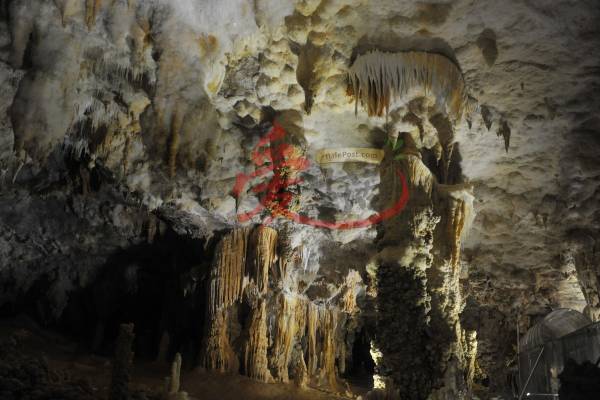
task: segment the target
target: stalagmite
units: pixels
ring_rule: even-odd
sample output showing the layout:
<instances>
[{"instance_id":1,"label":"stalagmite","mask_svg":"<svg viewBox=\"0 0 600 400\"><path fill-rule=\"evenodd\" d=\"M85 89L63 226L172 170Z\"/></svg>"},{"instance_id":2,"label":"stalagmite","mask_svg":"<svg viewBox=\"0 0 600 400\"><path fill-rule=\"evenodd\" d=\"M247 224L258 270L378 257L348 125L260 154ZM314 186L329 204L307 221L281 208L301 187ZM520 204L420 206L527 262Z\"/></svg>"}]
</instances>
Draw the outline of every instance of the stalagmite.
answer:
<instances>
[{"instance_id":1,"label":"stalagmite","mask_svg":"<svg viewBox=\"0 0 600 400\"><path fill-rule=\"evenodd\" d=\"M110 392L110 400L129 400L129 389L130 371L133 358L132 345L134 338L134 324L122 324L120 328L115 351L115 357L113 362Z\"/></svg>"},{"instance_id":2,"label":"stalagmite","mask_svg":"<svg viewBox=\"0 0 600 400\"><path fill-rule=\"evenodd\" d=\"M466 364L452 354L462 354L459 315L463 305L460 289L460 242L472 218L472 196L468 184L447 185L440 183L421 159L421 155L410 135L405 133L404 158L398 162L388 160L382 167L382 195L386 198L396 196L398 183L394 173L399 164L409 183L411 197L405 213L383 223L384 229L379 243L383 248L378 255L375 269L376 301L378 326L374 348L381 354L375 361L379 381L388 386L394 384L403 399L452 399L459 398L466 388L465 380ZM452 137L449 121L439 114L436 126L439 140L447 144ZM442 180L450 180L448 160L452 155L446 154L444 158ZM444 382L455 382L451 387L442 389Z\"/></svg>"},{"instance_id":3,"label":"stalagmite","mask_svg":"<svg viewBox=\"0 0 600 400\"><path fill-rule=\"evenodd\" d=\"M164 396L163 396L165 400L188 400L188 396L187 392L180 391L181 370L182 360L180 353L177 353L174 360L172 364L170 376L165 379L165 392Z\"/></svg>"},{"instance_id":4,"label":"stalagmite","mask_svg":"<svg viewBox=\"0 0 600 400\"><path fill-rule=\"evenodd\" d=\"M465 112L469 115L476 107L473 100L469 97L461 71L455 63L441 54L413 51L388 53L375 50L357 57L349 71L349 78L357 108L359 100L367 110L369 116L380 116L389 110L391 101L409 93L414 89L420 89L424 95L432 94L440 105L444 106L455 120L459 120Z\"/></svg>"},{"instance_id":5,"label":"stalagmite","mask_svg":"<svg viewBox=\"0 0 600 400\"><path fill-rule=\"evenodd\" d=\"M180 353L177 353L174 360L172 364L170 377L169 381L168 394L174 394L179 392L180 386L180 376L182 360Z\"/></svg>"}]
</instances>

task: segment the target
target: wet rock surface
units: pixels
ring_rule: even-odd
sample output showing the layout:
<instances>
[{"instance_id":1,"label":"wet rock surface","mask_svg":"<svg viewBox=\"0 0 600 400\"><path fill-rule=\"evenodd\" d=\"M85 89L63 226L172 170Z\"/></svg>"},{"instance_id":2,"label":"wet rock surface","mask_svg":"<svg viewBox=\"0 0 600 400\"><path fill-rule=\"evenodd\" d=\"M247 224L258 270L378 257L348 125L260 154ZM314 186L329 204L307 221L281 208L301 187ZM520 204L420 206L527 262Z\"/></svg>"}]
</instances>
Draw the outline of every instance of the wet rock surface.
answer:
<instances>
[{"instance_id":1,"label":"wet rock surface","mask_svg":"<svg viewBox=\"0 0 600 400\"><path fill-rule=\"evenodd\" d=\"M0 12L0 285L0 310L7 315L26 310L49 325L85 320L76 331L95 351L106 352L120 321L142 324L137 352L153 359L164 342L169 357L181 350L185 362L199 365L207 329L213 330L217 355L224 350L223 333L206 312L211 279L223 279L213 255L221 242L241 225L237 215L261 205L262 197L251 190L259 182L249 181L239 197L233 194L238 175L255 173L261 140L278 124L285 130L284 142L309 163L286 193L293 213L330 224L365 219L385 207L394 179L381 173L381 166L360 163L318 164L315 153L324 148L353 147L387 148L389 132L401 132L403 158L419 157L424 167L406 169L406 176L421 186L439 224L426 239L432 250L398 241L424 227L404 216L385 226L343 230L324 229L291 222L269 206L246 223L250 230L265 222L279 234L277 249L267 258L269 266L228 277L238 288L213 306L230 308L227 331L242 371L260 380L290 380L345 391L336 379L353 370L353 353L366 354L376 338L377 312L387 312L406 337L381 343L381 350L395 358L412 339L425 347L433 332L438 338L414 376L396 378L402 392L424 399L430 383L457 366L467 367L467 332L478 331L475 385L484 392L506 392L505 366L512 365L517 324L523 332L550 309L569 306L599 319L598 251L599 104L598 5L593 1L522 2L464 1L425 3L386 1L211 1L66 1L15 0L3 3ZM369 117L347 80L350 67L371 49L389 52L418 51L438 54L459 69L478 110L454 121L435 99L412 92L391 105L387 114ZM411 253L414 246L421 248L418 269L399 270L397 260L379 272L373 259L386 247ZM475 219L467 225L461 212L465 198L447 193L445 185L468 183L473 187ZM346 291L355 277L366 285L355 296L356 318L337 319L353 304ZM270 314L275 310L300 326L295 332L287 331ZM312 344L308 327L317 304L319 340ZM464 359L452 360L447 350L460 345ZM380 337L393 337L396 331L385 324ZM320 355L317 362L307 358L313 344ZM421 206L411 201L405 213L410 216ZM378 278L383 297L372 297ZM419 298L432 303L418 312ZM353 350L355 338L361 336L361 348ZM406 336L416 326L422 326L417 335ZM401 356L394 369L406 362Z\"/></svg>"}]
</instances>

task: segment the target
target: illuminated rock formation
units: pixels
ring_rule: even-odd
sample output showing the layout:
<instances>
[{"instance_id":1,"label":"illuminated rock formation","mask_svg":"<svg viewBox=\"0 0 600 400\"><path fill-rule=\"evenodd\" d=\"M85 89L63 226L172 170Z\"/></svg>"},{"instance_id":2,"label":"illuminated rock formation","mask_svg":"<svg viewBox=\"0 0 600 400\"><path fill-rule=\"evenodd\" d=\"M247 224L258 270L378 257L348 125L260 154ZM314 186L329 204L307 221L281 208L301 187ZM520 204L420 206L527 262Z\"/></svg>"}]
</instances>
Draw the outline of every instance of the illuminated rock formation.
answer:
<instances>
[{"instance_id":1,"label":"illuminated rock formation","mask_svg":"<svg viewBox=\"0 0 600 400\"><path fill-rule=\"evenodd\" d=\"M363 0L9 0L0 7L0 308L11 317L27 314L41 326L65 330L98 354L112 354L120 323L131 321L136 325L135 355L139 360L155 360L164 377L173 363L187 391L188 373L236 383L250 381L235 374L275 385L249 384L307 395L355 395L372 390L372 397L437 400L506 397L515 381L515 339L551 310L565 306L600 320L599 238L600 220L598 65L598 9L594 1L542 2ZM320 163L317 154L343 148L367 148L385 156L383 163ZM158 395L183 396L172 378L170 388ZM377 214L399 203L397 214ZM117 398L128 394L121 383ZM274 130L282 137L266 140Z\"/></svg>"}]
</instances>

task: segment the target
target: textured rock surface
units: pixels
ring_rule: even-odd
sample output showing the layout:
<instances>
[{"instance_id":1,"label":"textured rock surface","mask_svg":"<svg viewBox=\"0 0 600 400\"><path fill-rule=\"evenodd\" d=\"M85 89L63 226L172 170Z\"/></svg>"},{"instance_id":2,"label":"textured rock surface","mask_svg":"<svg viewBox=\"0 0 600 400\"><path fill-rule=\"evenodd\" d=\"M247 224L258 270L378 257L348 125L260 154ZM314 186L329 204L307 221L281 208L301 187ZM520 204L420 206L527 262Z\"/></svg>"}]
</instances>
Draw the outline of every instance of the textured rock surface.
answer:
<instances>
[{"instance_id":1,"label":"textured rock surface","mask_svg":"<svg viewBox=\"0 0 600 400\"><path fill-rule=\"evenodd\" d=\"M304 0L102 1L57 0L14 0L3 3L0 11L0 303L16 308L35 293L38 312L49 320L60 318L76 291L91 284L118 251L163 238L166 231L187 238L207 238L209 252L223 232L238 226L237 212L249 211L259 204L252 191L232 196L237 173L251 174L257 168L251 156L275 119L286 131L285 141L310 162L290 192L295 207L308 217L331 222L367 218L379 209L381 172L377 166L353 163L320 166L315 161L316 150L327 147L384 147L388 130L408 131L429 170L444 184L473 183L476 216L463 244L460 281L464 286L463 328L477 331L480 379L487 373L494 391L505 385L504 368L513 352L516 324L523 329L551 308L569 307L585 311L597 319L600 311L597 244L600 162L600 9L596 1L414 1ZM438 117L430 100L413 93L392 104L386 125L386 117L371 117L360 106L356 117L353 98L347 95L347 71L357 56L373 48L387 51L418 50L439 53L460 66L471 96L479 100L480 114L455 122ZM278 256L289 261L290 287L278 287L320 304L336 296L353 269L368 280L366 267L379 250L374 245L378 229L326 230L274 220L283 244ZM264 380L262 294L253 300L260 304L250 326L251 349L245 361L249 374ZM429 264L442 271L455 262L461 243L441 240ZM436 292L431 303L447 304L442 321L456 320L462 300L451 297L460 291ZM210 258L186 271L197 281L208 282ZM457 287L457 273L427 277L442 288ZM288 261L277 261L268 281L283 278ZM124 268L124 287L132 286L139 266ZM284 380L286 365L269 365L278 379ZM434 235L451 234L452 225L441 222ZM253 273L258 293L265 289L259 269ZM315 377L314 360L305 359L306 375ZM279 307L291 307L286 297L277 297ZM285 349L298 366L298 351ZM370 305L360 305L368 321ZM331 370L319 378L331 382Z\"/></svg>"}]
</instances>

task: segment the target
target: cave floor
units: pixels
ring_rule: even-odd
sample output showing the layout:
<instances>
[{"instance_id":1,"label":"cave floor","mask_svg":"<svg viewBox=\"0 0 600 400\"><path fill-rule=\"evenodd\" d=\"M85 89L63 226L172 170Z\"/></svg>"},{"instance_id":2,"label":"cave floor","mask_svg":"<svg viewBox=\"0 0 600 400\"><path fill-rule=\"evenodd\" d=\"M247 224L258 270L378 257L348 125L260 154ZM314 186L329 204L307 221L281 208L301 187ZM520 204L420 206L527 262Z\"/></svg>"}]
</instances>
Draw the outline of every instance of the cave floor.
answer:
<instances>
[{"instance_id":1,"label":"cave floor","mask_svg":"<svg viewBox=\"0 0 600 400\"><path fill-rule=\"evenodd\" d=\"M87 353L79 344L51 331L40 328L27 317L0 321L0 339L4 340L12 336L17 338L20 352L24 355L44 358L52 371L65 374L72 380L83 379L89 382L98 398L107 398L111 375L111 362L109 358ZM189 394L191 400L232 400L236 399L255 400L326 400L354 398L357 394L364 394L364 389L351 387L355 393L353 397L340 396L327 392L310 388L302 389L291 384L275 383L267 384L252 380L241 375L213 373L198 368L182 372L181 388ZM149 393L157 393L162 391L165 377L169 375L170 365L166 363L136 361L133 366L130 387L131 392L142 391Z\"/></svg>"}]
</instances>

